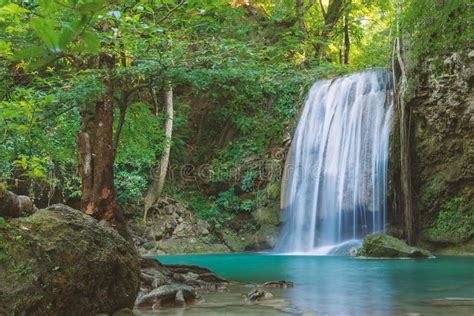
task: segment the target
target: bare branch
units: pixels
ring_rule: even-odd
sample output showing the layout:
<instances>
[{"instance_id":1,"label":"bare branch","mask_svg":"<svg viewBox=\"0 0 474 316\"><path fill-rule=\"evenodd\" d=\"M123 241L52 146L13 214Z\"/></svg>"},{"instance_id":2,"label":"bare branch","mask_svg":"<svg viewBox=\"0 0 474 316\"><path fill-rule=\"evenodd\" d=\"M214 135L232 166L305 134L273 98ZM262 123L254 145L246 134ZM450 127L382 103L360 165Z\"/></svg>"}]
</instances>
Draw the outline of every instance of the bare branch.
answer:
<instances>
[{"instance_id":1,"label":"bare branch","mask_svg":"<svg viewBox=\"0 0 474 316\"><path fill-rule=\"evenodd\" d=\"M162 23L170 17L172 13L181 7L185 4L185 1L183 0L174 7L175 8L170 9L166 15L156 22L156 24L158 24Z\"/></svg>"}]
</instances>

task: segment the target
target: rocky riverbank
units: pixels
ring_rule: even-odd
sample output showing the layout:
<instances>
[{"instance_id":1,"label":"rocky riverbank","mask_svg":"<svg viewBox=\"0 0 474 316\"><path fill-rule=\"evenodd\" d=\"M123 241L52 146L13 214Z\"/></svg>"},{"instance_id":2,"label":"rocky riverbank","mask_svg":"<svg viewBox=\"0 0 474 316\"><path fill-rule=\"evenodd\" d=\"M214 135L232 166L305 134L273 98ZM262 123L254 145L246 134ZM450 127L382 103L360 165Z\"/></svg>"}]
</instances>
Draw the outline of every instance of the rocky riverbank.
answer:
<instances>
[{"instance_id":1,"label":"rocky riverbank","mask_svg":"<svg viewBox=\"0 0 474 316\"><path fill-rule=\"evenodd\" d=\"M182 202L169 198L163 198L149 211L151 215L146 224L142 220L130 222L136 247L142 256L147 256L169 254L212 253L222 253L252 251L271 249L275 244L279 230L280 220L280 214L279 205L260 208L251 213L245 218L240 220L236 218L236 225L229 225L222 227L218 227L204 220L197 218L194 211ZM239 225L245 221L250 225Z\"/></svg>"},{"instance_id":2,"label":"rocky riverbank","mask_svg":"<svg viewBox=\"0 0 474 316\"><path fill-rule=\"evenodd\" d=\"M229 291L241 291L243 295L240 302L244 304L260 302L274 297L267 288L280 289L292 287L291 283L282 281L270 282L259 285L246 285L230 282L206 268L192 265L177 264L165 265L154 259L139 258L138 254L132 245L124 239L105 222L99 222L93 218L77 210L59 204L38 211L30 216L8 219L0 223L0 315L18 314L23 315L91 315L96 314L119 315L131 315L153 310L171 307L179 307L206 302L206 295L220 293L224 295ZM178 223L172 231L178 235L183 228L183 242L194 236L210 235L203 224L183 213L166 213L169 221L164 223L164 233L173 218ZM181 223L192 222L189 230ZM165 207L165 212L175 209ZM208 251L209 247L203 247L202 251Z\"/></svg>"}]
</instances>

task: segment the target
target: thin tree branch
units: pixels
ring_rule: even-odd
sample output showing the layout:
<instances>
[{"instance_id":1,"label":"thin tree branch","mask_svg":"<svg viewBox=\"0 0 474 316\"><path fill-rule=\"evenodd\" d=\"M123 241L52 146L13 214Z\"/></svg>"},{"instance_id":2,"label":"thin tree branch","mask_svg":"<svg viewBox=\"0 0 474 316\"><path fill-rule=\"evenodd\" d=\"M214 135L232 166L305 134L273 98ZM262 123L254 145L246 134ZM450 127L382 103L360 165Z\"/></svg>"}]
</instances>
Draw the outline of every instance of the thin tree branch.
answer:
<instances>
[{"instance_id":1,"label":"thin tree branch","mask_svg":"<svg viewBox=\"0 0 474 316\"><path fill-rule=\"evenodd\" d=\"M322 2L322 0L319 0L319 2L322 14L324 19L326 19L327 13L326 15L326 11Z\"/></svg>"},{"instance_id":2,"label":"thin tree branch","mask_svg":"<svg viewBox=\"0 0 474 316\"><path fill-rule=\"evenodd\" d=\"M175 8L170 9L166 15L156 22L156 24L158 24L162 23L170 17L172 13L181 7L185 4L185 2L184 0L174 7Z\"/></svg>"}]
</instances>

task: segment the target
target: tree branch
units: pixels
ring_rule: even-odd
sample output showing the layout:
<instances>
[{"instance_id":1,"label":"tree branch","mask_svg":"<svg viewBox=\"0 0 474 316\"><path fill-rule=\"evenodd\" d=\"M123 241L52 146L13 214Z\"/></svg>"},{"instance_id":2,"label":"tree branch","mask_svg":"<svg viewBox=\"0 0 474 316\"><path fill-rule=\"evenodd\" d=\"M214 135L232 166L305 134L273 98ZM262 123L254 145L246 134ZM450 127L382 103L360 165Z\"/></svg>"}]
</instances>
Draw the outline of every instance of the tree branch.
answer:
<instances>
[{"instance_id":1,"label":"tree branch","mask_svg":"<svg viewBox=\"0 0 474 316\"><path fill-rule=\"evenodd\" d=\"M174 7L175 8L170 9L166 15L156 22L156 24L158 24L162 23L170 17L172 13L181 7L185 4L185 1L183 0Z\"/></svg>"},{"instance_id":2,"label":"tree branch","mask_svg":"<svg viewBox=\"0 0 474 316\"><path fill-rule=\"evenodd\" d=\"M327 17L326 11L322 2L322 0L319 0L319 3L323 17L326 21L326 15Z\"/></svg>"}]
</instances>

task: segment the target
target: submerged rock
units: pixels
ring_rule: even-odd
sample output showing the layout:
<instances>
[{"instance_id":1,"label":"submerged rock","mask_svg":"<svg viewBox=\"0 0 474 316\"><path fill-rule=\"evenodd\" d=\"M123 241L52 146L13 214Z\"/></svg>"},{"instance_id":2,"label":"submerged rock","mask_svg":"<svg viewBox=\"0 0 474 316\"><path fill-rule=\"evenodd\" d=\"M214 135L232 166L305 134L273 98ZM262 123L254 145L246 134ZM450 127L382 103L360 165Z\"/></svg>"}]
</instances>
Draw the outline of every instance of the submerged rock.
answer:
<instances>
[{"instance_id":1,"label":"submerged rock","mask_svg":"<svg viewBox=\"0 0 474 316\"><path fill-rule=\"evenodd\" d=\"M409 246L403 241L391 236L380 234L372 234L374 235L369 235L364 238L362 246L358 252L358 257L386 258L428 258L434 256L428 251L420 248Z\"/></svg>"},{"instance_id":2,"label":"submerged rock","mask_svg":"<svg viewBox=\"0 0 474 316\"><path fill-rule=\"evenodd\" d=\"M132 307L139 288L139 279L140 275L138 258L133 246L128 243L115 231L87 215L63 205L57 205L41 210L29 217L13 219L0 225L0 315L92 315L98 313L110 314L123 308Z\"/></svg>"},{"instance_id":3,"label":"submerged rock","mask_svg":"<svg viewBox=\"0 0 474 316\"><path fill-rule=\"evenodd\" d=\"M181 284L169 284L167 285L163 285L142 296L137 299L136 306L139 307L152 307L153 309L157 309L162 307L173 306L181 306L188 303L192 303L197 297L197 295L193 287L187 285Z\"/></svg>"},{"instance_id":4,"label":"submerged rock","mask_svg":"<svg viewBox=\"0 0 474 316\"><path fill-rule=\"evenodd\" d=\"M294 283L292 282L281 280L279 281L272 281L266 282L262 285L265 287L272 288L292 288L294 287Z\"/></svg>"},{"instance_id":5,"label":"submerged rock","mask_svg":"<svg viewBox=\"0 0 474 316\"><path fill-rule=\"evenodd\" d=\"M261 301L261 300L273 298L273 296L271 293L264 290L259 289L255 289L246 294L246 300L250 302Z\"/></svg>"},{"instance_id":6,"label":"submerged rock","mask_svg":"<svg viewBox=\"0 0 474 316\"><path fill-rule=\"evenodd\" d=\"M473 298L451 297L453 298L445 298L428 300L422 301L426 304L436 306L442 306L446 307L453 306L474 306L474 298Z\"/></svg>"},{"instance_id":7,"label":"submerged rock","mask_svg":"<svg viewBox=\"0 0 474 316\"><path fill-rule=\"evenodd\" d=\"M331 249L328 253L328 255L339 256L356 256L359 248L360 248L362 244L360 240L350 240L338 245Z\"/></svg>"},{"instance_id":8,"label":"submerged rock","mask_svg":"<svg viewBox=\"0 0 474 316\"><path fill-rule=\"evenodd\" d=\"M179 264L173 264L165 265L156 260L149 258L141 258L141 287L135 303L137 308L149 308L158 309L171 306L182 306L193 303L198 302L200 298L196 294L195 289L200 289L222 291L227 289L226 284L230 283L207 268L195 265Z\"/></svg>"}]
</instances>

